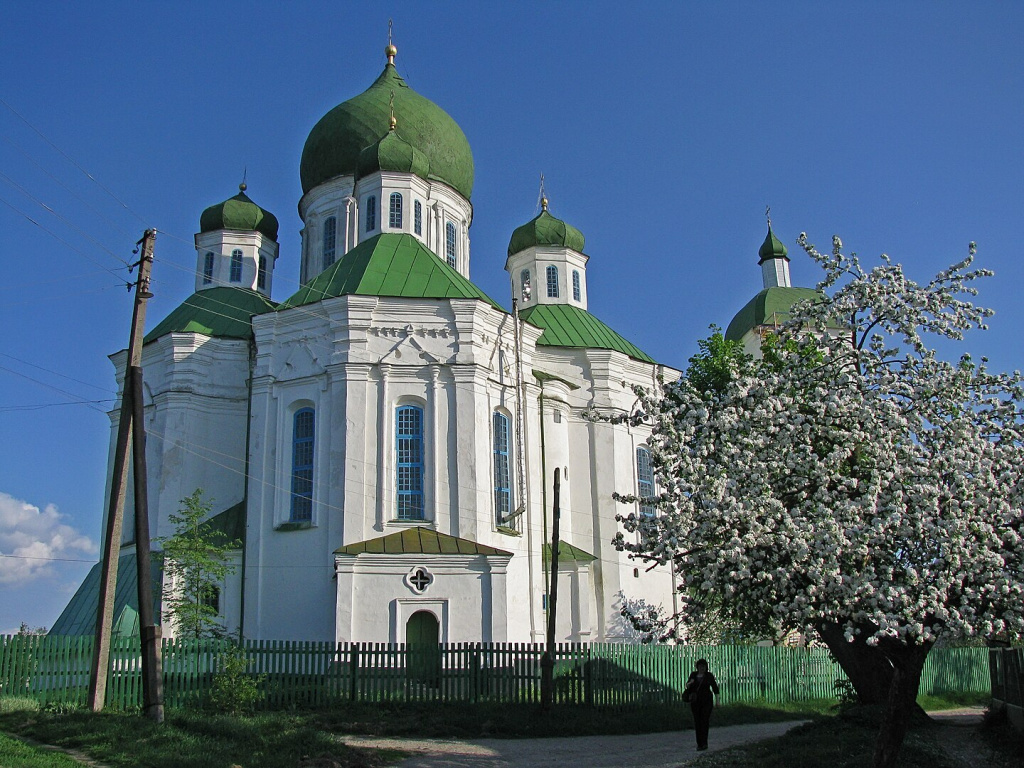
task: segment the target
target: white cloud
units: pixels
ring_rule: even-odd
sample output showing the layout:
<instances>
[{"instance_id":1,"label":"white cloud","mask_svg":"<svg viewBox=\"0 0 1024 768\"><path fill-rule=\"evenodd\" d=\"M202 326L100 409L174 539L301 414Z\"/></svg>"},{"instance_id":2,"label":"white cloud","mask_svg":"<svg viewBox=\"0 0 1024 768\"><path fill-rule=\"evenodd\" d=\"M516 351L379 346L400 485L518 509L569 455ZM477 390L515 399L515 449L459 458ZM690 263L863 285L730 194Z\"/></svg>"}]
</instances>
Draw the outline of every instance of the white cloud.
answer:
<instances>
[{"instance_id":1,"label":"white cloud","mask_svg":"<svg viewBox=\"0 0 1024 768\"><path fill-rule=\"evenodd\" d=\"M23 585L31 581L54 576L54 566L62 560L88 559L98 553L98 546L91 539L64 522L65 516L60 513L55 505L49 504L43 509L0 491L0 555L0 579L0 585Z\"/></svg>"}]
</instances>

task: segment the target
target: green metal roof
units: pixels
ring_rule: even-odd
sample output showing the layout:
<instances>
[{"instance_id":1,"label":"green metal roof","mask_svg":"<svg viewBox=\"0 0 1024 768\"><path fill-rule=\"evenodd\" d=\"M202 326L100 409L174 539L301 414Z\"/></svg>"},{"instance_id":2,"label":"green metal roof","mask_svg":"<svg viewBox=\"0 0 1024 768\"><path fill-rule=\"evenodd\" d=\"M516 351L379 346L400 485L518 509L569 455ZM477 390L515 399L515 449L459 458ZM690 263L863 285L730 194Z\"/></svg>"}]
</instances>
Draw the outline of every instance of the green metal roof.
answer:
<instances>
[{"instance_id":1,"label":"green metal roof","mask_svg":"<svg viewBox=\"0 0 1024 768\"><path fill-rule=\"evenodd\" d=\"M101 571L101 563L96 563L91 569L83 582L49 631L49 635L94 635L96 630ZM118 563L114 608L114 635L129 636L138 634L137 561L134 552L120 556ZM159 624L161 611L161 590L162 576L158 557L153 557L151 563L151 573L154 601L154 615Z\"/></svg>"},{"instance_id":2,"label":"green metal roof","mask_svg":"<svg viewBox=\"0 0 1024 768\"><path fill-rule=\"evenodd\" d=\"M575 306L563 304L539 304L524 310L520 313L521 318L544 330L538 341L538 345L596 349L606 349L618 351L641 362L656 363L652 358L587 311Z\"/></svg>"},{"instance_id":3,"label":"green metal roof","mask_svg":"<svg viewBox=\"0 0 1024 768\"><path fill-rule=\"evenodd\" d=\"M244 192L246 185L242 183L239 194L222 202L209 207L202 212L200 219L200 232L205 233L224 229L260 232L276 242L279 225L276 217L253 202Z\"/></svg>"},{"instance_id":4,"label":"green metal roof","mask_svg":"<svg viewBox=\"0 0 1024 768\"><path fill-rule=\"evenodd\" d=\"M767 260L779 258L786 258L788 261L788 251L786 247L774 234L769 225L766 237L758 252L761 264Z\"/></svg>"},{"instance_id":5,"label":"green metal roof","mask_svg":"<svg viewBox=\"0 0 1024 768\"><path fill-rule=\"evenodd\" d=\"M207 531L220 532L224 537L224 541L228 543L237 541L244 542L246 533L246 502L243 500L203 522L200 527Z\"/></svg>"},{"instance_id":6,"label":"green metal roof","mask_svg":"<svg viewBox=\"0 0 1024 768\"><path fill-rule=\"evenodd\" d=\"M215 287L196 292L174 310L145 336L144 343L148 343L172 332L200 333L209 336L242 339L252 339L251 317L255 315L270 312L276 308L276 304L259 292L237 287Z\"/></svg>"},{"instance_id":7,"label":"green metal roof","mask_svg":"<svg viewBox=\"0 0 1024 768\"><path fill-rule=\"evenodd\" d=\"M429 162L430 176L450 185L466 198L470 197L474 181L474 163L469 144L461 128L444 110L411 89L390 62L374 83L363 93L333 108L314 126L305 143L300 164L301 185L304 193L335 176L356 173L360 153L387 133L391 114L391 99L394 94L394 112L404 140L424 154Z\"/></svg>"},{"instance_id":8,"label":"green metal roof","mask_svg":"<svg viewBox=\"0 0 1024 768\"><path fill-rule=\"evenodd\" d=\"M509 244L507 254L511 256L533 246L543 245L569 248L582 253L585 245L585 238L579 230L549 214L545 207L537 217L513 231Z\"/></svg>"},{"instance_id":9,"label":"green metal roof","mask_svg":"<svg viewBox=\"0 0 1024 768\"><path fill-rule=\"evenodd\" d=\"M726 333L726 340L741 340L746 333L758 326L769 324L773 325L783 323L789 319L792 306L799 301L804 300L820 301L823 297L819 292L813 289L796 287L771 287L762 290L739 311L728 326Z\"/></svg>"},{"instance_id":10,"label":"green metal roof","mask_svg":"<svg viewBox=\"0 0 1024 768\"><path fill-rule=\"evenodd\" d=\"M512 556L512 553L465 539L438 532L424 527L414 527L378 538L343 546L335 550L335 554L353 555L366 554L461 554L495 556Z\"/></svg>"},{"instance_id":11,"label":"green metal roof","mask_svg":"<svg viewBox=\"0 0 1024 768\"><path fill-rule=\"evenodd\" d=\"M559 540L558 553L559 561L592 562L598 558L564 541ZM551 560L551 547L550 543L545 543L543 549L543 560L546 562Z\"/></svg>"},{"instance_id":12,"label":"green metal roof","mask_svg":"<svg viewBox=\"0 0 1024 768\"><path fill-rule=\"evenodd\" d=\"M364 295L409 298L466 298L483 300L502 311L506 310L410 234L384 233L362 242L279 306L281 310L312 303L325 299L345 295Z\"/></svg>"},{"instance_id":13,"label":"green metal roof","mask_svg":"<svg viewBox=\"0 0 1024 768\"><path fill-rule=\"evenodd\" d=\"M403 139L392 129L382 138L359 153L357 178L361 178L377 171L396 171L412 173L426 180L429 176L429 160L424 154Z\"/></svg>"}]
</instances>

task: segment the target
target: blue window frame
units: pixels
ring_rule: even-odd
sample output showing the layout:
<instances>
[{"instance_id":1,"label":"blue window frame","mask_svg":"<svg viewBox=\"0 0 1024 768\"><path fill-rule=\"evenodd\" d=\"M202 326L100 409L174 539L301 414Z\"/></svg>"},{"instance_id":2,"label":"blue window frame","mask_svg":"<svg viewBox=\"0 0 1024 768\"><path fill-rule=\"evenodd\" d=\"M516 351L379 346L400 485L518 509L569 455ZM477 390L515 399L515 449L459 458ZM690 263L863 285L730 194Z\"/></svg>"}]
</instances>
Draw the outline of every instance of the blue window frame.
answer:
<instances>
[{"instance_id":1,"label":"blue window frame","mask_svg":"<svg viewBox=\"0 0 1024 768\"><path fill-rule=\"evenodd\" d=\"M313 408L302 408L295 413L293 421L293 437L291 499L290 520L296 522L311 521L312 515L313 471L314 457L315 417Z\"/></svg>"},{"instance_id":2,"label":"blue window frame","mask_svg":"<svg viewBox=\"0 0 1024 768\"><path fill-rule=\"evenodd\" d=\"M214 268L214 256L213 252L207 252L204 258L203 277L202 284L212 284Z\"/></svg>"},{"instance_id":3,"label":"blue window frame","mask_svg":"<svg viewBox=\"0 0 1024 768\"><path fill-rule=\"evenodd\" d=\"M642 498L650 498L654 496L654 477L650 453L647 448L639 447L636 451L637 473L637 495ZM648 517L655 517L656 509L653 505L641 503L640 508L641 515Z\"/></svg>"},{"instance_id":4,"label":"blue window frame","mask_svg":"<svg viewBox=\"0 0 1024 768\"><path fill-rule=\"evenodd\" d=\"M580 274L578 270L573 270L572 277L573 299L579 303L581 300L581 289Z\"/></svg>"},{"instance_id":5,"label":"blue window frame","mask_svg":"<svg viewBox=\"0 0 1024 768\"><path fill-rule=\"evenodd\" d=\"M423 452L423 409L417 406L407 405L396 408L396 463L397 519L402 520L424 520L423 470L424 461Z\"/></svg>"},{"instance_id":6,"label":"blue window frame","mask_svg":"<svg viewBox=\"0 0 1024 768\"><path fill-rule=\"evenodd\" d=\"M393 229L401 229L403 225L403 196L399 193L391 193L389 200L389 226Z\"/></svg>"},{"instance_id":7,"label":"blue window frame","mask_svg":"<svg viewBox=\"0 0 1024 768\"><path fill-rule=\"evenodd\" d=\"M367 232L376 230L376 197L372 196L368 197L366 202L365 223L365 228Z\"/></svg>"},{"instance_id":8,"label":"blue window frame","mask_svg":"<svg viewBox=\"0 0 1024 768\"><path fill-rule=\"evenodd\" d=\"M337 222L336 217L332 216L326 219L324 223L323 238L323 269L326 269L334 263L336 256L336 244Z\"/></svg>"},{"instance_id":9,"label":"blue window frame","mask_svg":"<svg viewBox=\"0 0 1024 768\"><path fill-rule=\"evenodd\" d=\"M414 232L418 235L422 235L422 206L420 201L416 200L414 203Z\"/></svg>"},{"instance_id":10,"label":"blue window frame","mask_svg":"<svg viewBox=\"0 0 1024 768\"><path fill-rule=\"evenodd\" d=\"M531 276L529 268L521 271L520 279L521 283L521 300L525 302L529 300L531 295Z\"/></svg>"},{"instance_id":11,"label":"blue window frame","mask_svg":"<svg viewBox=\"0 0 1024 768\"><path fill-rule=\"evenodd\" d=\"M448 222L446 225L446 259L448 264L454 268L456 265L456 229L454 223Z\"/></svg>"},{"instance_id":12,"label":"blue window frame","mask_svg":"<svg viewBox=\"0 0 1024 768\"><path fill-rule=\"evenodd\" d=\"M512 495L510 473L510 419L502 413L495 411L493 417L494 492L495 508L497 525L508 525L512 510Z\"/></svg>"},{"instance_id":13,"label":"blue window frame","mask_svg":"<svg viewBox=\"0 0 1024 768\"><path fill-rule=\"evenodd\" d=\"M236 283L241 282L242 276L242 263L243 255L241 249L234 249L231 256L229 279L230 281Z\"/></svg>"},{"instance_id":14,"label":"blue window frame","mask_svg":"<svg viewBox=\"0 0 1024 768\"><path fill-rule=\"evenodd\" d=\"M550 298L558 298L559 294L558 289L558 271L557 267L553 265L549 265L546 269L547 291L547 296Z\"/></svg>"},{"instance_id":15,"label":"blue window frame","mask_svg":"<svg viewBox=\"0 0 1024 768\"><path fill-rule=\"evenodd\" d=\"M267 272L266 268L267 264L265 256L260 256L258 260L257 288L261 289L266 289L266 276Z\"/></svg>"}]
</instances>

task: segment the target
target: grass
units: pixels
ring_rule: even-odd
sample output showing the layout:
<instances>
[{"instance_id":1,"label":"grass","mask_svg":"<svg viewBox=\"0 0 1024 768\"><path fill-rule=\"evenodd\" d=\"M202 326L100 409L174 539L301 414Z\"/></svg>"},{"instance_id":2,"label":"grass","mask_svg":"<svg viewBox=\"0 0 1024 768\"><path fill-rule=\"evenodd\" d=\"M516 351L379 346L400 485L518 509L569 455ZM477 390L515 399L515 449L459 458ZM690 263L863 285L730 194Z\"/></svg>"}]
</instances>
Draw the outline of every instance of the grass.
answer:
<instances>
[{"instance_id":1,"label":"grass","mask_svg":"<svg viewBox=\"0 0 1024 768\"><path fill-rule=\"evenodd\" d=\"M63 707L40 708L32 702L0 699L0 731L79 751L113 768L173 768L225 768L233 764L254 768L374 768L398 762L401 752L350 749L337 737L347 734L449 738L507 738L649 733L693 728L688 705L616 711L565 706L544 714L534 705L358 704L320 710L264 713L247 717L220 715L198 710L170 710L166 724L160 727L134 713L95 713ZM813 721L775 740L699 758L693 765L774 768L818 767L847 768L869 764L877 725L854 716L837 715L834 699L779 706L766 703L722 706L715 710L712 727L803 719ZM67 757L28 746L0 734L0 766L15 768L68 768ZM911 768L947 768L951 766L925 728L908 736L901 764ZM973 696L921 700L929 710L984 702ZM1003 731L991 730L997 743Z\"/></svg>"},{"instance_id":2,"label":"grass","mask_svg":"<svg viewBox=\"0 0 1024 768\"><path fill-rule=\"evenodd\" d=\"M80 763L62 752L56 751L25 743L0 732L0 764L5 768L80 768Z\"/></svg>"}]
</instances>

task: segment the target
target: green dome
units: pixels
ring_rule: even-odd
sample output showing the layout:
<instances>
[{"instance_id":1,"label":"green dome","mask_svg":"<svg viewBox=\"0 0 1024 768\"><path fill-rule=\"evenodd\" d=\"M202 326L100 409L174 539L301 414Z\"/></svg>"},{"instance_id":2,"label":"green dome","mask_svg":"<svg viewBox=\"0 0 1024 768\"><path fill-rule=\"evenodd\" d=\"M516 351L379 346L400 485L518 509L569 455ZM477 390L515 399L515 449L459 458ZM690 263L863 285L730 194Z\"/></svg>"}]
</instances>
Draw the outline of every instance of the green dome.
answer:
<instances>
[{"instance_id":1,"label":"green dome","mask_svg":"<svg viewBox=\"0 0 1024 768\"><path fill-rule=\"evenodd\" d=\"M548 214L545 200L541 213L531 221L519 227L513 232L508 248L508 255L511 256L533 246L548 246L565 247L582 253L585 245L585 238L579 230Z\"/></svg>"},{"instance_id":2,"label":"green dome","mask_svg":"<svg viewBox=\"0 0 1024 768\"><path fill-rule=\"evenodd\" d=\"M393 128L383 138L362 150L358 156L357 179L379 171L398 171L412 173L424 179L428 179L429 161L424 154L400 137Z\"/></svg>"},{"instance_id":3,"label":"green dome","mask_svg":"<svg viewBox=\"0 0 1024 768\"><path fill-rule=\"evenodd\" d=\"M279 224L275 216L254 203L245 193L246 185L241 183L239 194L221 203L209 207L202 212L200 220L200 232L205 233L225 229L249 231L258 231L276 242Z\"/></svg>"},{"instance_id":4,"label":"green dome","mask_svg":"<svg viewBox=\"0 0 1024 768\"><path fill-rule=\"evenodd\" d=\"M725 336L726 340L741 340L751 329L764 325L780 325L790 319L792 306L800 301L820 301L825 297L815 289L796 287L782 287L774 286L762 290L738 312L728 326Z\"/></svg>"},{"instance_id":5,"label":"green dome","mask_svg":"<svg viewBox=\"0 0 1024 768\"><path fill-rule=\"evenodd\" d=\"M314 126L305 143L300 164L301 185L304 193L337 176L357 173L361 151L376 143L386 133L391 113L391 98L394 93L394 113L400 123L404 140L426 157L429 164L430 177L450 185L466 198L470 197L474 181L474 164L468 141L456 122L440 107L412 90L398 73L393 64L389 63L369 89L332 109Z\"/></svg>"},{"instance_id":6,"label":"green dome","mask_svg":"<svg viewBox=\"0 0 1024 768\"><path fill-rule=\"evenodd\" d=\"M786 246L782 244L774 234L769 226L766 237L758 252L760 263L768 260L782 258L788 258L788 252Z\"/></svg>"}]
</instances>

